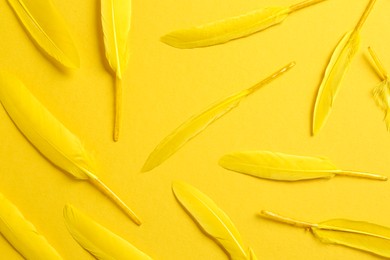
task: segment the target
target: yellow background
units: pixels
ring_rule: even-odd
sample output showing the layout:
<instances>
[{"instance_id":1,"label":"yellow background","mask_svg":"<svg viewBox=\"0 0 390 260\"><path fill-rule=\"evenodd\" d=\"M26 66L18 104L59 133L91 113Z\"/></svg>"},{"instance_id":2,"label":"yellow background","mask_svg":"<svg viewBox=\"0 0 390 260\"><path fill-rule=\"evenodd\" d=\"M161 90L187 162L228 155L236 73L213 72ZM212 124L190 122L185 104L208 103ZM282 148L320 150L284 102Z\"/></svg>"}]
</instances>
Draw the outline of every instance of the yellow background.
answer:
<instances>
[{"instance_id":1,"label":"yellow background","mask_svg":"<svg viewBox=\"0 0 390 260\"><path fill-rule=\"evenodd\" d=\"M81 69L66 73L45 58L27 35L5 0L0 2L0 30L2 35L0 45L0 68L13 72L24 82L37 98L95 153L99 170L97 174L109 186L142 218L143 226L137 227L110 201L88 183L76 181L53 166L30 145L15 127L4 111L0 109L0 192L13 202L51 243L65 259L93 259L73 239L67 231L62 216L63 205L70 203L156 259L227 259L225 253L211 240L203 234L175 200L171 190L172 180L182 180L195 186L215 201L233 220L246 243L254 249L259 259L376 259L373 255L340 246L322 244L307 231L259 218L257 212L265 209L302 220L317 222L334 218L344 218L368 221L390 227L390 183L345 177L294 183L272 182L227 171L218 166L217 161L225 153L242 150L268 150L293 154L329 157L339 168L374 172L390 176L390 136L383 121L383 113L375 104L370 92L379 82L366 48L372 45L390 71L390 1L378 1L362 31L362 44L343 82L328 122L318 136L310 137L311 116L317 89L331 53L342 35L356 24L368 1L328 1L292 14L282 24L251 36L222 45L202 49L180 50L161 43L159 37L170 31L240 14L260 7L295 4L298 0L244 0L199 0L195 1L155 0L133 1L130 62L124 77L124 123L119 143L112 142L113 108L113 76L106 68L100 28L99 0L52 0L67 22L81 58ZM140 170L148 155L161 140L181 123L213 102L254 84L291 61L296 61L296 67L242 102L240 106L211 126L158 168L142 175ZM22 259L4 239L0 239L0 254L2 259Z\"/></svg>"}]
</instances>

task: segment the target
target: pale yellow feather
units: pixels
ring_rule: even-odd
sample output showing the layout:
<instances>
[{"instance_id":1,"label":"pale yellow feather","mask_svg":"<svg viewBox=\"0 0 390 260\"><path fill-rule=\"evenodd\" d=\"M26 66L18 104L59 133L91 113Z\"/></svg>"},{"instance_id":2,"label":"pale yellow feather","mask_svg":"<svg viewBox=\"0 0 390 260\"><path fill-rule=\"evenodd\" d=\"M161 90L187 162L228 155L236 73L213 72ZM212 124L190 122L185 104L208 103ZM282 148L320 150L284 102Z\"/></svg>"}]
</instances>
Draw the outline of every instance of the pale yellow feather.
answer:
<instances>
[{"instance_id":1,"label":"pale yellow feather","mask_svg":"<svg viewBox=\"0 0 390 260\"><path fill-rule=\"evenodd\" d=\"M129 48L128 44L129 40L129 35L131 23L131 0L101 0L101 16L104 39L104 43L107 61L119 79L121 79L125 68L128 62L129 52Z\"/></svg>"},{"instance_id":2,"label":"pale yellow feather","mask_svg":"<svg viewBox=\"0 0 390 260\"><path fill-rule=\"evenodd\" d=\"M50 56L65 66L71 68L78 68L80 64L79 56L77 50L69 33L66 23L54 6L51 0L8 0L8 2L27 31L37 44Z\"/></svg>"},{"instance_id":3,"label":"pale yellow feather","mask_svg":"<svg viewBox=\"0 0 390 260\"><path fill-rule=\"evenodd\" d=\"M64 209L64 216L66 225L70 233L73 237L84 249L88 251L98 259L103 260L126 260L130 259L139 260L149 260L153 259L119 236L115 234L92 219L72 206L67 204Z\"/></svg>"},{"instance_id":4,"label":"pale yellow feather","mask_svg":"<svg viewBox=\"0 0 390 260\"><path fill-rule=\"evenodd\" d=\"M211 199L191 185L181 182L173 182L172 187L174 193L177 199L180 203L199 225L203 231L210 235L216 242L226 250L232 260L242 259L243 260L256 259L253 250L244 244L240 235L237 229L226 213L221 210Z\"/></svg>"},{"instance_id":5,"label":"pale yellow feather","mask_svg":"<svg viewBox=\"0 0 390 260\"><path fill-rule=\"evenodd\" d=\"M190 140L199 134L215 121L239 105L242 100L249 95L255 92L263 86L293 67L296 63L290 63L264 80L252 87L238 92L212 105L201 113L190 118L161 141L149 156L142 169L142 173L153 169L165 161Z\"/></svg>"},{"instance_id":6,"label":"pale yellow feather","mask_svg":"<svg viewBox=\"0 0 390 260\"><path fill-rule=\"evenodd\" d=\"M34 225L27 220L25 218L15 205L8 200L0 193L0 232L8 241L25 259L32 260L37 260L44 259L46 260L63 259L58 253L37 230Z\"/></svg>"},{"instance_id":7,"label":"pale yellow feather","mask_svg":"<svg viewBox=\"0 0 390 260\"><path fill-rule=\"evenodd\" d=\"M141 222L131 209L111 190L103 183L98 178L95 174L95 162L88 151L84 147L79 138L72 133L41 104L29 91L20 80L11 74L0 70L0 101L3 106L12 120L21 132L39 152L55 165L77 179L88 180L107 196L115 202L135 223L140 224Z\"/></svg>"}]
</instances>

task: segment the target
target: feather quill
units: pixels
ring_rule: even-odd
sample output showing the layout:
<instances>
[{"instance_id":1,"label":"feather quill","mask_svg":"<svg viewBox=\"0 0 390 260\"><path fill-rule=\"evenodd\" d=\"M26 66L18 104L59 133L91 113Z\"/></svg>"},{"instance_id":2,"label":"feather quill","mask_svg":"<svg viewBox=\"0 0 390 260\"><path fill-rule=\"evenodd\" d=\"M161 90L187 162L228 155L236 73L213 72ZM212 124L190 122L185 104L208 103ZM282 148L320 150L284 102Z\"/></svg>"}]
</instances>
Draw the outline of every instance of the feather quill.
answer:
<instances>
[{"instance_id":1,"label":"feather quill","mask_svg":"<svg viewBox=\"0 0 390 260\"><path fill-rule=\"evenodd\" d=\"M324 1L325 0L309 0L287 7L269 7L256 10L242 15L221 20L187 29L177 30L161 37L161 41L171 46L184 49L189 48L194 48L205 47L220 44L239 38L245 37L273 26L281 23L286 19L288 15L296 11L314 4Z\"/></svg>"},{"instance_id":2,"label":"feather quill","mask_svg":"<svg viewBox=\"0 0 390 260\"><path fill-rule=\"evenodd\" d=\"M120 128L122 123L122 86L121 82L123 74L129 58L129 50L128 46L131 23L131 0L101 0L101 16L103 33L104 37L105 53L108 62L115 75L115 116L114 137L114 141L118 141Z\"/></svg>"},{"instance_id":3,"label":"feather quill","mask_svg":"<svg viewBox=\"0 0 390 260\"><path fill-rule=\"evenodd\" d=\"M292 181L307 180L321 178L331 178L337 175L342 175L351 176L381 180L387 180L387 177L375 174L369 173L346 171L339 169L329 160L325 158L317 157L299 156L280 153L267 151L246 151L242 152L235 152L225 155L220 159L219 164L226 169L242 173L256 177L261 178L282 181Z\"/></svg>"},{"instance_id":4,"label":"feather quill","mask_svg":"<svg viewBox=\"0 0 390 260\"><path fill-rule=\"evenodd\" d=\"M73 237L84 249L88 251L98 259L103 260L110 260L114 259L121 260L131 259L138 260L149 260L153 259L119 236L113 233L109 230L93 220L89 217L70 205L66 205L63 212L66 225L70 233Z\"/></svg>"},{"instance_id":5,"label":"feather quill","mask_svg":"<svg viewBox=\"0 0 390 260\"><path fill-rule=\"evenodd\" d=\"M210 235L216 242L226 250L232 260L241 259L256 259L253 250L245 245L242 240L241 236L231 220L211 199L191 185L181 182L173 182L172 187L175 196L180 203L199 225L203 231Z\"/></svg>"},{"instance_id":6,"label":"feather quill","mask_svg":"<svg viewBox=\"0 0 390 260\"><path fill-rule=\"evenodd\" d=\"M16 206L9 201L0 193L0 232L17 251L26 259L49 259L47 260L56 259L63 259L58 253L37 230L34 225L27 220L25 218Z\"/></svg>"},{"instance_id":7,"label":"feather quill","mask_svg":"<svg viewBox=\"0 0 390 260\"><path fill-rule=\"evenodd\" d=\"M294 66L294 61L279 70L267 78L250 88L246 89L234 94L211 106L202 112L190 118L161 141L149 156L141 171L146 172L151 170L161 164L189 141L208 127L212 123L239 105L242 100L256 91Z\"/></svg>"},{"instance_id":8,"label":"feather quill","mask_svg":"<svg viewBox=\"0 0 390 260\"><path fill-rule=\"evenodd\" d=\"M373 7L376 1L377 0L370 0L370 1L366 9L355 28L351 31L346 33L339 43L334 51L325 71L322 81L319 88L314 107L313 117L312 134L315 135L320 131L327 119L333 106L334 100L339 90L341 82L351 63L352 59L359 49L360 41L360 32L362 27Z\"/></svg>"},{"instance_id":9,"label":"feather quill","mask_svg":"<svg viewBox=\"0 0 390 260\"><path fill-rule=\"evenodd\" d=\"M12 7L15 13L26 30L38 45L50 56L66 67L73 68L79 68L80 64L79 55L68 31L67 26L63 18L55 8L51 0L8 0L9 5Z\"/></svg>"},{"instance_id":10,"label":"feather quill","mask_svg":"<svg viewBox=\"0 0 390 260\"><path fill-rule=\"evenodd\" d=\"M390 228L375 224L366 222L343 219L335 219L329 220L316 224L299 221L284 217L268 211L262 211L261 214L263 217L295 226L310 229L313 233L321 242L326 243L342 245L372 253L384 257L390 258Z\"/></svg>"},{"instance_id":11,"label":"feather quill","mask_svg":"<svg viewBox=\"0 0 390 260\"><path fill-rule=\"evenodd\" d=\"M45 108L29 91L20 80L11 74L1 71L0 74L0 101L10 117L17 127L21 132L39 152L55 165L79 180L87 180L115 202L135 223L140 224L140 221L127 205L103 183L94 173L94 160L86 150L80 140L72 133Z\"/></svg>"},{"instance_id":12,"label":"feather quill","mask_svg":"<svg viewBox=\"0 0 390 260\"><path fill-rule=\"evenodd\" d=\"M373 92L373 96L375 101L380 108L385 112L385 116L384 120L386 124L388 132L389 130L390 132L390 83L387 72L384 68L378 57L372 48L369 47L369 51L376 67L378 74L380 77L382 81L374 88Z\"/></svg>"}]
</instances>

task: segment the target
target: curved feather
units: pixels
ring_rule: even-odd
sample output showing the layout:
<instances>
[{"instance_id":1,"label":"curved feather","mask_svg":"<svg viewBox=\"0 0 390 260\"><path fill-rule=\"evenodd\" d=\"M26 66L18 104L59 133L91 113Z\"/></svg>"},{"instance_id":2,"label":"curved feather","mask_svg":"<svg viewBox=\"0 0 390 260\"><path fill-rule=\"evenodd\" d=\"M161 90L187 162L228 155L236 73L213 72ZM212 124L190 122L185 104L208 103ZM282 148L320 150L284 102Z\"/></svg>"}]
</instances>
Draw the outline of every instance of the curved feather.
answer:
<instances>
[{"instance_id":1,"label":"curved feather","mask_svg":"<svg viewBox=\"0 0 390 260\"><path fill-rule=\"evenodd\" d=\"M92 157L86 150L80 140L72 133L45 108L28 90L21 81L14 76L6 72L0 71L0 101L3 106L12 120L21 132L39 152L55 165L71 175L77 179L88 180L120 207L135 223L140 224L141 222L131 209L111 190L103 183L101 182L95 174L95 163Z\"/></svg>"},{"instance_id":2,"label":"curved feather","mask_svg":"<svg viewBox=\"0 0 390 260\"><path fill-rule=\"evenodd\" d=\"M384 80L378 85L374 88L373 92L373 96L376 103L385 113L384 121L385 121L387 128L388 131L390 131L390 82L387 78Z\"/></svg>"},{"instance_id":3,"label":"curved feather","mask_svg":"<svg viewBox=\"0 0 390 260\"><path fill-rule=\"evenodd\" d=\"M111 260L115 259L120 260L132 259L137 260L152 260L149 256L139 250L127 241L122 238L96 222L72 206L67 204L64 209L64 216L66 225L70 233L73 237L84 249L88 251L98 259L105 260Z\"/></svg>"},{"instance_id":4,"label":"curved feather","mask_svg":"<svg viewBox=\"0 0 390 260\"><path fill-rule=\"evenodd\" d=\"M325 243L329 243L342 245L366 251L385 257L390 258L390 228L366 222L348 220L344 219L336 219L330 220L321 223L316 227L311 228L315 236Z\"/></svg>"},{"instance_id":5,"label":"curved feather","mask_svg":"<svg viewBox=\"0 0 390 260\"><path fill-rule=\"evenodd\" d=\"M215 121L239 105L240 102L246 97L255 92L263 86L290 69L296 64L294 63L290 63L259 83L247 89L238 92L212 105L201 113L190 118L161 141L149 156L141 171L144 172L151 170L161 164L189 141L204 130Z\"/></svg>"},{"instance_id":6,"label":"curved feather","mask_svg":"<svg viewBox=\"0 0 390 260\"><path fill-rule=\"evenodd\" d=\"M224 155L220 160L219 164L226 169L250 175L261 178L284 181L292 181L305 180L319 178L330 178L335 176L335 173L341 171L327 159L323 158L302 156L290 155L281 153L265 151L247 151L245 152L236 152Z\"/></svg>"},{"instance_id":7,"label":"curved feather","mask_svg":"<svg viewBox=\"0 0 390 260\"><path fill-rule=\"evenodd\" d=\"M30 142L35 146L37 150L54 164L69 173L77 179L88 179L94 171L94 161L84 147L79 139L72 133L41 104L29 91L20 80L11 74L1 71L0 74L0 101L14 123Z\"/></svg>"},{"instance_id":8,"label":"curved feather","mask_svg":"<svg viewBox=\"0 0 390 260\"><path fill-rule=\"evenodd\" d=\"M346 33L337 46L333 54L327 67L317 95L313 116L313 135L317 134L320 130L327 119L332 108L335 97L338 93L340 84L354 56L358 50L360 41L360 36L358 31L354 30L353 31Z\"/></svg>"},{"instance_id":9,"label":"curved feather","mask_svg":"<svg viewBox=\"0 0 390 260\"><path fill-rule=\"evenodd\" d=\"M266 29L270 27L278 24L284 21L287 17L290 11L290 7L269 7L260 9L241 15L221 20L187 29L177 30L161 37L161 41L176 48L193 48L204 47L224 43L234 39L241 38Z\"/></svg>"},{"instance_id":10,"label":"curved feather","mask_svg":"<svg viewBox=\"0 0 390 260\"><path fill-rule=\"evenodd\" d=\"M101 0L101 16L104 38L105 52L107 60L118 78L121 80L124 69L128 62L128 41L131 23L131 0Z\"/></svg>"},{"instance_id":11,"label":"curved feather","mask_svg":"<svg viewBox=\"0 0 390 260\"><path fill-rule=\"evenodd\" d=\"M8 0L8 2L27 31L39 46L50 56L65 66L71 68L78 68L80 64L79 56L76 48L71 38L64 20L55 8L51 0Z\"/></svg>"},{"instance_id":12,"label":"curved feather","mask_svg":"<svg viewBox=\"0 0 390 260\"><path fill-rule=\"evenodd\" d=\"M209 197L190 185L182 182L173 182L172 187L174 194L180 203L188 212L205 232L210 235L213 239L227 251L233 260L240 259L256 259L252 250L245 246L238 231L230 219Z\"/></svg>"},{"instance_id":13,"label":"curved feather","mask_svg":"<svg viewBox=\"0 0 390 260\"><path fill-rule=\"evenodd\" d=\"M49 259L47 260L55 259L63 259L58 253L48 242L42 235L40 235L34 225L27 220L25 218L15 205L14 205L1 194L0 195L0 232L19 253L26 259Z\"/></svg>"}]
</instances>

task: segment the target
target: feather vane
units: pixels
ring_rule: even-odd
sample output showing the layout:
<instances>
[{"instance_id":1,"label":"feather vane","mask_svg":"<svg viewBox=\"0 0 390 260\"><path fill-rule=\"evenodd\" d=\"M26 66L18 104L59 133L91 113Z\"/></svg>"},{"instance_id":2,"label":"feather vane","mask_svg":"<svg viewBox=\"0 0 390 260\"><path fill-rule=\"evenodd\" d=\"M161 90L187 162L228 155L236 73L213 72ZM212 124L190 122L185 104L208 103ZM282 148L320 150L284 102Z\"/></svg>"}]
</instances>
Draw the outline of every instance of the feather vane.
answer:
<instances>
[{"instance_id":1,"label":"feather vane","mask_svg":"<svg viewBox=\"0 0 390 260\"><path fill-rule=\"evenodd\" d=\"M66 225L70 233L73 237L82 247L93 255L98 259L103 260L111 260L113 259L122 260L120 259L149 260L153 259L119 236L115 234L72 206L67 204L64 209L64 216Z\"/></svg>"},{"instance_id":2,"label":"feather vane","mask_svg":"<svg viewBox=\"0 0 390 260\"><path fill-rule=\"evenodd\" d=\"M119 197L115 194L103 183L98 178L95 174L95 163L89 152L85 149L79 138L72 133L39 102L24 85L21 81L11 74L4 72L0 72L0 101L10 117L17 127L21 132L39 152L55 165L79 180L88 180L110 198L138 224L140 224L140 222L133 212L127 207Z\"/></svg>"},{"instance_id":3,"label":"feather vane","mask_svg":"<svg viewBox=\"0 0 390 260\"><path fill-rule=\"evenodd\" d=\"M174 31L161 37L161 41L171 46L184 49L193 48L205 47L224 43L236 39L248 36L257 32L262 31L270 27L280 24L287 18L289 14L296 11L314 4L324 1L325 0L308 0L292 6L282 7L268 7L259 9L240 15L197 26L191 28Z\"/></svg>"},{"instance_id":4,"label":"feather vane","mask_svg":"<svg viewBox=\"0 0 390 260\"><path fill-rule=\"evenodd\" d=\"M316 224L294 220L289 218L284 217L268 211L262 211L261 216L277 221L299 227L309 228L320 241L324 243L337 244L369 252L380 256L390 258L390 228L367 222L342 219L335 219L329 220Z\"/></svg>"},{"instance_id":5,"label":"feather vane","mask_svg":"<svg viewBox=\"0 0 390 260\"><path fill-rule=\"evenodd\" d=\"M27 31L38 45L50 56L66 67L73 68L78 68L80 64L79 56L76 48L70 35L66 24L63 18L55 8L51 0L8 0L9 5L12 7L15 13Z\"/></svg>"},{"instance_id":6,"label":"feather vane","mask_svg":"<svg viewBox=\"0 0 390 260\"><path fill-rule=\"evenodd\" d=\"M233 260L240 259L256 259L252 249L246 246L243 242L240 234L226 213L221 210L211 199L191 185L181 182L173 182L172 187L175 196L180 203L188 212L199 225L203 231L210 235L217 243L225 249Z\"/></svg>"},{"instance_id":7,"label":"feather vane","mask_svg":"<svg viewBox=\"0 0 390 260\"><path fill-rule=\"evenodd\" d=\"M346 171L337 168L329 159L320 157L299 156L267 151L245 151L241 152L235 152L222 156L219 162L220 166L230 170L250 175L255 177L281 181L294 181L307 180L321 178L331 178L337 175L343 175L383 180L387 180L387 177L375 174L369 173Z\"/></svg>"},{"instance_id":8,"label":"feather vane","mask_svg":"<svg viewBox=\"0 0 390 260\"><path fill-rule=\"evenodd\" d=\"M18 208L8 200L0 193L0 232L17 251L26 259L46 259L50 260L55 259L63 259L58 253L37 230L34 225L27 220L25 218Z\"/></svg>"},{"instance_id":9,"label":"feather vane","mask_svg":"<svg viewBox=\"0 0 390 260\"><path fill-rule=\"evenodd\" d=\"M281 75L295 65L295 63L290 63L253 87L240 91L216 103L200 113L190 118L161 141L149 156L142 169L142 172L149 171L161 164L189 141L204 130L215 121L239 105L240 102L246 97L253 93L272 80Z\"/></svg>"}]
</instances>

